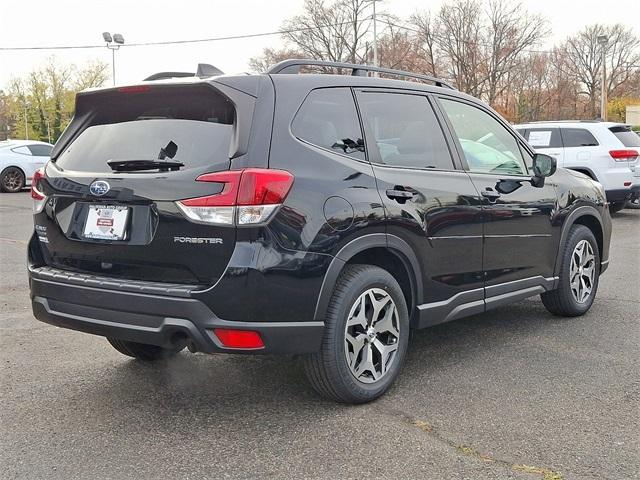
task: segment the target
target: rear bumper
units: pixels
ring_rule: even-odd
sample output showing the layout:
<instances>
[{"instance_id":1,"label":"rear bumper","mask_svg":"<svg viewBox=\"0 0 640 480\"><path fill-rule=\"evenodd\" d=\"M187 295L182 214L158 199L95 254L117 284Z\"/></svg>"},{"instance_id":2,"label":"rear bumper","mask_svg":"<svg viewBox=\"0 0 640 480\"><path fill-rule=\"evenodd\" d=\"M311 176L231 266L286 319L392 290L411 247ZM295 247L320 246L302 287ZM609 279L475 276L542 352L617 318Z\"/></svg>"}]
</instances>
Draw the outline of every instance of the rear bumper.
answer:
<instances>
[{"instance_id":1,"label":"rear bumper","mask_svg":"<svg viewBox=\"0 0 640 480\"><path fill-rule=\"evenodd\" d=\"M606 190L606 197L608 202L618 202L627 200L631 199L632 193L632 188L626 188L624 189Z\"/></svg>"},{"instance_id":2,"label":"rear bumper","mask_svg":"<svg viewBox=\"0 0 640 480\"><path fill-rule=\"evenodd\" d=\"M324 328L323 322L243 322L220 319L202 302L179 293L175 296L136 291L130 288L122 289L116 286L110 288L82 285L63 279L51 278L50 269L29 268L29 276L33 313L38 320L57 326L108 337L148 344L158 345L167 348L187 343L201 353L243 353L288 354L310 353L319 350ZM264 349L254 350L230 349L224 347L213 333L214 328L225 328L258 331L265 345Z\"/></svg>"}]
</instances>

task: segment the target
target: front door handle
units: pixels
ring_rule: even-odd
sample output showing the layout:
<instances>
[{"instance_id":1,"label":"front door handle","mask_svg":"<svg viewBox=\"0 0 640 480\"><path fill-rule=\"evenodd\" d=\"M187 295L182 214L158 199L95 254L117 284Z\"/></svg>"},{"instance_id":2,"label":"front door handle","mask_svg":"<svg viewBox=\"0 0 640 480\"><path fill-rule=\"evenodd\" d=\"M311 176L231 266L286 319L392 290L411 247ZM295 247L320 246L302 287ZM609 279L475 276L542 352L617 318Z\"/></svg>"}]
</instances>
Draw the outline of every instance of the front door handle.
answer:
<instances>
[{"instance_id":1,"label":"front door handle","mask_svg":"<svg viewBox=\"0 0 640 480\"><path fill-rule=\"evenodd\" d=\"M400 202L404 202L410 199L414 196L414 192L404 190L396 189L389 189L385 191L388 198L396 200Z\"/></svg>"},{"instance_id":2,"label":"front door handle","mask_svg":"<svg viewBox=\"0 0 640 480\"><path fill-rule=\"evenodd\" d=\"M491 202L495 202L499 197L500 199L501 194L493 190L488 189L481 192L481 195L486 198Z\"/></svg>"}]
</instances>

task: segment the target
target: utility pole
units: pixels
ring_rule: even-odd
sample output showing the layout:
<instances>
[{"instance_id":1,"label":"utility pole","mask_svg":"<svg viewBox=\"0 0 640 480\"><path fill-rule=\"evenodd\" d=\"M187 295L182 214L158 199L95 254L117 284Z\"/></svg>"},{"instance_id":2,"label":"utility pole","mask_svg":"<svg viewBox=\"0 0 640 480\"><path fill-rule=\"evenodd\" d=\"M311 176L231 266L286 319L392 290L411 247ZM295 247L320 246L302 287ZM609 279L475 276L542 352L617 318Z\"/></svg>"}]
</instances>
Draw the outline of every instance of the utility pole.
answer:
<instances>
[{"instance_id":1,"label":"utility pole","mask_svg":"<svg viewBox=\"0 0 640 480\"><path fill-rule=\"evenodd\" d=\"M29 140L28 129L28 124L27 109L27 105L26 100L23 104L24 108L24 113L25 133L25 139L28 140Z\"/></svg>"},{"instance_id":2,"label":"utility pole","mask_svg":"<svg viewBox=\"0 0 640 480\"><path fill-rule=\"evenodd\" d=\"M379 67L378 60L377 37L377 25L376 4L376 0L373 0L373 62L375 67Z\"/></svg>"},{"instance_id":3,"label":"utility pole","mask_svg":"<svg viewBox=\"0 0 640 480\"><path fill-rule=\"evenodd\" d=\"M601 109L600 107L601 114L601 118L603 121L607 121L608 109L607 90L606 62L606 49L608 38L606 35L601 35L596 38L601 48L602 79L601 80Z\"/></svg>"}]
</instances>

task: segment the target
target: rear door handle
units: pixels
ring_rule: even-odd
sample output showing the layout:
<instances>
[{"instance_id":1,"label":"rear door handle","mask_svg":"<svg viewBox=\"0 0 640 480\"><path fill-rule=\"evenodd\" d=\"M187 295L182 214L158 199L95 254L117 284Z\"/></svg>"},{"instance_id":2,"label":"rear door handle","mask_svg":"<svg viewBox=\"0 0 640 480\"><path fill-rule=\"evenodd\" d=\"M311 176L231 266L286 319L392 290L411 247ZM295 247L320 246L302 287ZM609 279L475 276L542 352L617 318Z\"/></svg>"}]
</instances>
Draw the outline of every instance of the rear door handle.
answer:
<instances>
[{"instance_id":1,"label":"rear door handle","mask_svg":"<svg viewBox=\"0 0 640 480\"><path fill-rule=\"evenodd\" d=\"M485 190L481 192L481 195L486 198L490 201L496 201L501 195L501 194L493 190Z\"/></svg>"},{"instance_id":2,"label":"rear door handle","mask_svg":"<svg viewBox=\"0 0 640 480\"><path fill-rule=\"evenodd\" d=\"M404 190L393 189L389 189L385 191L388 198L393 199L400 201L405 201L412 198L414 196L413 192Z\"/></svg>"}]
</instances>

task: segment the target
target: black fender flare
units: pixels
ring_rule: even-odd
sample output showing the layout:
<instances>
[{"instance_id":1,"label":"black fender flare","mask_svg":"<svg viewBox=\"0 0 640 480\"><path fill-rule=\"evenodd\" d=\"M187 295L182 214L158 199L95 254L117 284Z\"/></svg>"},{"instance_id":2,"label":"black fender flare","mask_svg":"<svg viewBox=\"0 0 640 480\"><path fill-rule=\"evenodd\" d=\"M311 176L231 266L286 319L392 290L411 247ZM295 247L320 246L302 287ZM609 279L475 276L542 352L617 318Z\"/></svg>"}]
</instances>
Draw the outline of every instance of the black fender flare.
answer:
<instances>
[{"instance_id":1,"label":"black fender flare","mask_svg":"<svg viewBox=\"0 0 640 480\"><path fill-rule=\"evenodd\" d=\"M417 256L409 244L401 238L394 235L382 233L365 234L353 240L342 247L336 254L326 270L316 305L314 316L314 320L323 320L325 315L337 280L347 262L357 254L372 248L384 248L399 258L407 270L412 287L413 306L408 306L410 315L415 307L423 302L423 283L420 275L421 271Z\"/></svg>"},{"instance_id":2,"label":"black fender flare","mask_svg":"<svg viewBox=\"0 0 640 480\"><path fill-rule=\"evenodd\" d=\"M562 260L560 252L565 244L568 235L571 227L575 224L577 219L584 216L592 216L597 220L603 233L604 231L602 217L599 211L594 207L590 205L582 205L570 212L564 220L559 242L554 269L554 275L558 276ZM599 252L601 257L603 252Z\"/></svg>"}]
</instances>

